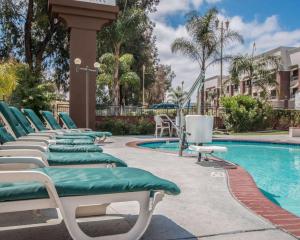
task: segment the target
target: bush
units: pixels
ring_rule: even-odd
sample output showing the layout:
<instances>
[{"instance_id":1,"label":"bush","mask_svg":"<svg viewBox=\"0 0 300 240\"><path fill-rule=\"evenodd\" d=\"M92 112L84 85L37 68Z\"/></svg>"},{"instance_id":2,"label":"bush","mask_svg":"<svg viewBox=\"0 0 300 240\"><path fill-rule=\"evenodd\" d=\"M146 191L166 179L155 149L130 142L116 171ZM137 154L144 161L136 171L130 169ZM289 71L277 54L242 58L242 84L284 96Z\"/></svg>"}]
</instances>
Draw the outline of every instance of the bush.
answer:
<instances>
[{"instance_id":1,"label":"bush","mask_svg":"<svg viewBox=\"0 0 300 240\"><path fill-rule=\"evenodd\" d=\"M268 120L270 116L271 109L270 105L261 101L250 96L238 95L239 96L227 97L223 97L221 100L221 105L223 106L224 110L222 117L226 128L235 132L243 132L257 130L264 130L268 125Z\"/></svg>"},{"instance_id":2,"label":"bush","mask_svg":"<svg viewBox=\"0 0 300 240\"><path fill-rule=\"evenodd\" d=\"M21 108L21 107L34 109L33 110L38 113L41 110L50 110L52 101L55 100L56 97L54 84L49 81L42 81L42 76L38 76L30 72L28 65L20 64L16 69L17 85L11 96L9 100L10 104L14 105L17 107Z\"/></svg>"},{"instance_id":3,"label":"bush","mask_svg":"<svg viewBox=\"0 0 300 240\"><path fill-rule=\"evenodd\" d=\"M290 126L291 127L300 127L300 112L299 110L295 110L278 109L274 110L273 110L271 115L270 118L270 123L273 129L280 130L288 130Z\"/></svg>"},{"instance_id":4,"label":"bush","mask_svg":"<svg viewBox=\"0 0 300 240\"><path fill-rule=\"evenodd\" d=\"M96 123L96 129L98 130L105 131L109 131L113 133L115 135L145 135L152 134L154 133L155 125L152 119L153 118L135 117L123 117L125 118L119 117L107 117L102 119Z\"/></svg>"},{"instance_id":5,"label":"bush","mask_svg":"<svg viewBox=\"0 0 300 240\"><path fill-rule=\"evenodd\" d=\"M16 87L18 75L17 77L17 69L23 65L14 61L8 61L6 62L0 62L0 95L1 99L8 98L9 98L11 94Z\"/></svg>"}]
</instances>

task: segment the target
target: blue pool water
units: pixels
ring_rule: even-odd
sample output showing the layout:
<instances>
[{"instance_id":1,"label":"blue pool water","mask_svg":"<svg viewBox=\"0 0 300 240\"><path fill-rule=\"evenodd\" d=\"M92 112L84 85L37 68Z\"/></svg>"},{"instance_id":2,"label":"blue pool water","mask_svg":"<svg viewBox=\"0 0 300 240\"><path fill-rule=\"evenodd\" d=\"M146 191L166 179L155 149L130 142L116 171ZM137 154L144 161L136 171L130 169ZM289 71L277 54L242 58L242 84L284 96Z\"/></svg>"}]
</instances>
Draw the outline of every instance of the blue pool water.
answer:
<instances>
[{"instance_id":1,"label":"blue pool water","mask_svg":"<svg viewBox=\"0 0 300 240\"><path fill-rule=\"evenodd\" d=\"M216 156L240 165L250 173L258 186L264 194L267 197L276 204L300 217L300 145L279 144L263 143L239 142L217 141L212 144L220 146L225 146L229 149L227 153L215 154ZM143 147L178 152L178 142L172 142L168 143L164 142L159 142L155 143L148 143L142 144Z\"/></svg>"}]
</instances>

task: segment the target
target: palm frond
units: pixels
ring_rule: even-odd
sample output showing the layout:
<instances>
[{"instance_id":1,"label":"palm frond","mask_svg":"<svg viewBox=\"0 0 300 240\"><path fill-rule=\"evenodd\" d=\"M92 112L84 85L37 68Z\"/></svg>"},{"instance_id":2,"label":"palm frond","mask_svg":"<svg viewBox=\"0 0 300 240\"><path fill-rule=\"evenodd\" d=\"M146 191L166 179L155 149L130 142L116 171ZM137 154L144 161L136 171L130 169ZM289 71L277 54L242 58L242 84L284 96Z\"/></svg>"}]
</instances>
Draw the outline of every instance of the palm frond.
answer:
<instances>
[{"instance_id":1,"label":"palm frond","mask_svg":"<svg viewBox=\"0 0 300 240\"><path fill-rule=\"evenodd\" d=\"M200 62L201 58L196 45L191 41L187 39L183 38L178 38L172 43L171 48L172 52L175 53L180 52L184 55L190 58L194 61L196 61Z\"/></svg>"}]
</instances>

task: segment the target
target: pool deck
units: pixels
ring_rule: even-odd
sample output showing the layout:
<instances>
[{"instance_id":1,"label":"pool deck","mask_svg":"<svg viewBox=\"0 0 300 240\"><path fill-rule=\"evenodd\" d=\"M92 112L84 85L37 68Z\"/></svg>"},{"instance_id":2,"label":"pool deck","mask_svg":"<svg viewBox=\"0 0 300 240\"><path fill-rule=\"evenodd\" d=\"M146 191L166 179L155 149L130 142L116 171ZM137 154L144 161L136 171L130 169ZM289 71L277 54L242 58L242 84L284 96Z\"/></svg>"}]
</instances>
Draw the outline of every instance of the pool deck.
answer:
<instances>
[{"instance_id":1,"label":"pool deck","mask_svg":"<svg viewBox=\"0 0 300 240\"><path fill-rule=\"evenodd\" d=\"M147 240L194 240L198 239L209 240L291 240L296 238L282 230L243 205L234 197L229 189L226 170L213 163L197 164L195 158L187 156L181 158L174 154L158 152L148 149L142 149L125 146L129 142L150 140L150 137L112 137L110 143L104 144L104 152L109 153L126 161L129 166L145 169L159 176L176 182L183 192L178 196L167 196L157 207L150 225L142 239ZM64 225L60 225L0 232L0 239L10 240L21 240L25 239L38 240L62 240L71 239ZM137 212L136 206L131 204L125 205L112 205L110 212L128 214L126 224L116 226L124 229L130 226ZM291 141L295 143L300 143L300 139L290 139L286 136L280 135L276 136L221 136L226 139L255 140L274 140L282 142ZM0 216L0 224L23 222L27 213L22 216L15 214ZM94 235L102 231L95 222L84 227Z\"/></svg>"}]
</instances>

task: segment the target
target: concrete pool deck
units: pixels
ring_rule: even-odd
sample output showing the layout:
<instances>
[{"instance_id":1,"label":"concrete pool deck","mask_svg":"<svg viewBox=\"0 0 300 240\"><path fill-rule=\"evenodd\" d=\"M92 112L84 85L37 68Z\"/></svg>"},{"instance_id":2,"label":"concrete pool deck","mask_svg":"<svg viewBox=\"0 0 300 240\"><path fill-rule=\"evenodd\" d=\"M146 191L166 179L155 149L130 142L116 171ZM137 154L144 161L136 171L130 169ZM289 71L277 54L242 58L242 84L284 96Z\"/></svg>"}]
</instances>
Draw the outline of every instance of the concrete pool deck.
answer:
<instances>
[{"instance_id":1,"label":"concrete pool deck","mask_svg":"<svg viewBox=\"0 0 300 240\"><path fill-rule=\"evenodd\" d=\"M146 149L139 149L126 146L127 142L149 140L149 137L111 137L112 143L105 144L104 148L104 152L109 153L126 161L129 166L145 169L161 177L171 180L178 184L182 191L181 195L177 196L166 196L164 200L157 207L150 225L142 239L147 240L194 240L198 239L211 240L250 240L254 239L265 240L291 240L296 238L272 225L272 224L243 206L232 196L228 188L225 170L212 163L210 164L196 164L196 159L191 157L186 157L180 158L174 154L158 152ZM11 240L34 239L53 240L51 239L60 240L71 239L63 224L55 226L43 227L29 229L15 230L0 232L0 239ZM136 206L131 204L121 205L116 204L111 206L110 211L115 213L130 214L126 216L126 224L118 225L114 225L120 228L125 229L131 225L137 212ZM11 214L8 216L0 216L0 224L24 222L25 212L23 217L17 214ZM261 136L251 137L252 140L275 139L282 141L289 138L281 135L279 136ZM97 223L93 223L88 226L84 226L92 235L101 232ZM222 138L242 139L249 139L250 136L222 136Z\"/></svg>"}]
</instances>

